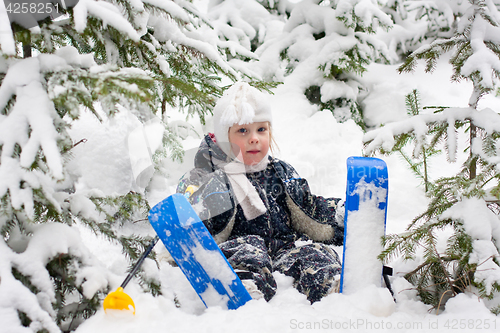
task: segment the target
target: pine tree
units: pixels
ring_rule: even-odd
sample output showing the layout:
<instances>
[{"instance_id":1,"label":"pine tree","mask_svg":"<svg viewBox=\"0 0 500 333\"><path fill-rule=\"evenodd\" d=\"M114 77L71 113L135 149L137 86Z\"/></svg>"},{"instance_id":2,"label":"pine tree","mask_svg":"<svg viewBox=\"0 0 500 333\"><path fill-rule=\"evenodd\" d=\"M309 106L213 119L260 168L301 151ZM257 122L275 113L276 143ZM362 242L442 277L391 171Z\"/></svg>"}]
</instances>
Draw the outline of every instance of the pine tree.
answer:
<instances>
[{"instance_id":1,"label":"pine tree","mask_svg":"<svg viewBox=\"0 0 500 333\"><path fill-rule=\"evenodd\" d=\"M414 219L404 234L390 235L385 240L386 248L380 257L387 260L399 255L408 260L416 258L416 250L422 248L423 259L416 269L407 273L406 278L414 284L423 301L439 308L448 297L464 291L477 291L480 297L492 298L500 289L500 275L498 217L487 208L489 203L498 201L500 176L497 172L500 160L497 147L500 136L500 128L497 124L500 120L498 113L490 109L478 110L478 103L481 97L492 92L499 77L500 59L499 44L496 37L500 31L500 14L492 0L470 0L470 5L460 23L454 36L425 45L412 53L401 67L399 71L412 71L420 58L427 62L426 71L432 71L439 57L450 50L453 54L450 61L454 69L453 80L470 80L474 86L467 108L434 108L434 113L416 115L406 120L390 124L366 134L367 152L372 153L377 147L387 151L397 148L392 144L410 135L416 140L417 145L426 146L427 136L432 135L432 143L443 143L450 163L457 161L457 149L458 131L468 132L469 138L467 145L468 157L457 174L434 180L429 193L430 202L426 211ZM451 233L444 253L438 249L439 234L444 230Z\"/></svg>"},{"instance_id":2,"label":"pine tree","mask_svg":"<svg viewBox=\"0 0 500 333\"><path fill-rule=\"evenodd\" d=\"M390 29L393 24L390 17L382 11L382 6L376 1L345 0L337 1L309 0L299 2L258 0L226 1L213 0L208 3L207 16L224 43L234 43L226 49L230 63L246 74L257 77L266 82L285 83L290 82L289 86L321 110L330 110L339 121L354 119L360 126L365 127L360 99L367 94L367 89L360 83L360 76L365 72L368 65L373 62L388 62L392 60L384 43L375 33L382 29Z\"/></svg>"},{"instance_id":3,"label":"pine tree","mask_svg":"<svg viewBox=\"0 0 500 333\"><path fill-rule=\"evenodd\" d=\"M255 52L259 57L259 61L249 63L251 68L266 80L292 82L296 90L321 110L330 110L339 121L353 119L360 125L364 127L361 107L357 101L365 92L365 87L360 83L359 78L370 63L377 61L384 62L390 61L386 46L374 33L380 28L389 29L393 23L388 15L383 12L376 1L343 0L337 1L309 0L294 3L286 1L261 1L264 7L274 15L275 19L269 23L276 27L282 27L282 32L264 37L262 45L256 48ZM297 76L301 79L298 83Z\"/></svg>"},{"instance_id":4,"label":"pine tree","mask_svg":"<svg viewBox=\"0 0 500 333\"><path fill-rule=\"evenodd\" d=\"M395 24L394 28L386 34L383 38L389 46L389 49L399 57L404 58L421 46L432 42L441 38L451 38L456 32L458 23L468 6L468 0L437 0L433 1L421 0L392 0L386 2L382 8L393 20Z\"/></svg>"},{"instance_id":5,"label":"pine tree","mask_svg":"<svg viewBox=\"0 0 500 333\"><path fill-rule=\"evenodd\" d=\"M75 0L66 8L60 7L62 16L55 19L46 17L29 31L13 22L11 35L2 34L0 41L0 153L0 230L2 237L0 241L0 299L9 307L0 309L13 321L1 324L16 330L25 327L34 331L58 332L74 330L81 321L94 313L111 287L112 274L104 268L83 244L76 230L75 225L85 225L97 234L122 245L124 254L134 263L149 242L151 237L134 235L129 227L144 224L149 207L144 193L132 192L123 195L107 196L95 189L78 189L77 178L67 168L74 148L82 142L73 143L68 133L71 124L78 120L83 112L91 111L101 121L126 110L145 123L155 117L165 125L163 144L154 154L176 159L182 158L182 150L175 132L168 125L168 106L184 110L188 116L197 116L203 122L222 90L219 85L221 75L233 80L241 76L228 62L225 49L231 49L233 44L218 42L214 45L205 40L219 40L216 32L191 3L182 1L126 0L109 1ZM141 273L144 289L157 294L160 290L157 282ZM159 161L155 168L161 169Z\"/></svg>"},{"instance_id":6,"label":"pine tree","mask_svg":"<svg viewBox=\"0 0 500 333\"><path fill-rule=\"evenodd\" d=\"M426 193L430 191L433 185L429 175L430 161L431 157L442 152L435 148L442 137L443 132L447 128L443 126L433 126L429 128L428 136L432 136L428 143L426 138L417 138L415 132L405 133L398 136L391 151L386 153L390 154L394 152L397 152L409 166L415 176L423 182ZM406 101L407 113L410 117L419 115L423 111L418 90L414 90L406 96ZM406 147L411 143L415 144L410 155L406 150Z\"/></svg>"}]
</instances>

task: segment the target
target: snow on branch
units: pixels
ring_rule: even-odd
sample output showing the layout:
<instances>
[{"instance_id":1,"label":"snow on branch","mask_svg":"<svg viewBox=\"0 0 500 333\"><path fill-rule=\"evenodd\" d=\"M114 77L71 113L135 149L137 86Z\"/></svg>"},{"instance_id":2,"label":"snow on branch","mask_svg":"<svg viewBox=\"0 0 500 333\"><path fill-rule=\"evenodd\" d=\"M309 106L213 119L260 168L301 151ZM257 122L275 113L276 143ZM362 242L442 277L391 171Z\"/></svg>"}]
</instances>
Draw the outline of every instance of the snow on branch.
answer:
<instances>
[{"instance_id":1,"label":"snow on branch","mask_svg":"<svg viewBox=\"0 0 500 333\"><path fill-rule=\"evenodd\" d=\"M388 28L393 26L393 22L389 15L383 12L375 0L341 0L337 5L337 15L346 25L354 28L358 24L368 29L375 30L378 25ZM354 12L354 15L350 14Z\"/></svg>"},{"instance_id":2,"label":"snow on branch","mask_svg":"<svg viewBox=\"0 0 500 333\"><path fill-rule=\"evenodd\" d=\"M343 25L337 18L339 9L339 5L337 5L337 11L334 9L326 6L312 5L310 1L303 1L296 4L291 13L289 18L284 27L284 32L290 32L302 25L305 24L313 28L315 33L316 32L324 31L327 35L333 32L339 31ZM347 33L347 29L343 29Z\"/></svg>"},{"instance_id":3,"label":"snow on branch","mask_svg":"<svg viewBox=\"0 0 500 333\"><path fill-rule=\"evenodd\" d=\"M9 67L0 87L0 144L1 150L0 161L0 198L9 193L13 208L20 210L23 206L28 218L34 218L34 212L33 189L40 189L56 210L61 210L58 201L53 198L53 182L64 179L63 162L59 145L63 137L57 130L62 121L54 105L47 92L45 80L43 76L44 72L66 67L71 68L63 56L69 57L71 53L65 55L62 48L61 56L53 55L42 55L38 57L19 60ZM93 64L83 55L79 57L71 56L71 62L78 62L80 66Z\"/></svg>"},{"instance_id":4,"label":"snow on branch","mask_svg":"<svg viewBox=\"0 0 500 333\"><path fill-rule=\"evenodd\" d=\"M45 158L46 165L55 179L63 179L63 166L57 142L60 137L54 126L54 119L59 118L52 102L49 98L42 82L39 59L35 58L29 58L18 62L10 67L0 87L0 110L5 109L9 101L15 96L15 102L6 115L0 117L0 139L1 151L0 184L4 184L0 189L0 196L4 196L8 189L15 208L19 208L23 203L29 212L29 207L33 207L31 193L27 193L27 189L21 185L23 181L28 182L33 187L39 187L38 181L28 174L40 150ZM19 159L15 158L19 154Z\"/></svg>"},{"instance_id":5,"label":"snow on branch","mask_svg":"<svg viewBox=\"0 0 500 333\"><path fill-rule=\"evenodd\" d=\"M11 158L15 153L16 145L21 146L20 165L25 168L30 168L34 161L39 148L41 148L47 160L47 164L56 179L62 179L62 165L57 144L58 134L54 127L53 119L58 117L53 104L48 97L45 89L42 84L42 77L40 73L40 64L38 58L31 58L20 61L9 68L0 88L0 109L4 109L11 98L16 94L16 101L7 117L1 118L0 127L2 149L1 158Z\"/></svg>"},{"instance_id":6,"label":"snow on branch","mask_svg":"<svg viewBox=\"0 0 500 333\"><path fill-rule=\"evenodd\" d=\"M461 70L461 74L466 77L470 76L475 72L479 72L480 80L480 85L492 90L495 84L492 75L493 72L500 73L500 59L485 43L491 40L498 39L498 35L500 35L500 27L492 25L482 17L477 17L472 24L470 35L470 43L473 53L465 62Z\"/></svg>"},{"instance_id":7,"label":"snow on branch","mask_svg":"<svg viewBox=\"0 0 500 333\"><path fill-rule=\"evenodd\" d=\"M150 19L150 23L155 27L155 37L160 41L170 41L179 45L183 45L196 50L205 56L210 60L214 62L225 71L239 78L239 75L223 58L215 46L205 41L205 37L200 34L199 32L182 30L175 22L171 22L164 20L154 20Z\"/></svg>"},{"instance_id":8,"label":"snow on branch","mask_svg":"<svg viewBox=\"0 0 500 333\"><path fill-rule=\"evenodd\" d=\"M0 242L0 275L2 278L2 282L0 285L0 311L3 319L2 326L6 325L7 328L19 327L18 310L28 315L32 322L30 326L34 332L44 329L51 333L60 331L56 324L52 320L51 316L46 310L42 308L38 301L37 296L33 293L17 279L12 274L12 260L16 255L4 242Z\"/></svg>"},{"instance_id":9,"label":"snow on branch","mask_svg":"<svg viewBox=\"0 0 500 333\"><path fill-rule=\"evenodd\" d=\"M4 54L11 55L15 55L16 51L14 39L12 29L11 31L10 21L6 10L4 1L0 1L0 49Z\"/></svg>"},{"instance_id":10,"label":"snow on branch","mask_svg":"<svg viewBox=\"0 0 500 333\"><path fill-rule=\"evenodd\" d=\"M491 109L485 109L478 111L472 108L448 108L439 113L429 114L421 114L402 121L390 123L384 126L368 132L364 135L363 140L367 145L365 149L366 154L371 154L378 149L391 150L395 143L395 137L407 133L414 133L418 144L422 144L431 124L448 124L447 137L447 150L450 161L455 161L457 136L455 129L456 122L465 122L469 120L476 126L483 129L486 134L500 133L500 115ZM482 156L487 156L483 150L480 142L476 142L472 147L472 152L477 155Z\"/></svg>"},{"instance_id":11,"label":"snow on branch","mask_svg":"<svg viewBox=\"0 0 500 333\"><path fill-rule=\"evenodd\" d=\"M166 11L174 18L179 19L185 22L189 22L192 20L191 19L185 10L179 5L175 2L174 1L156 0L143 0L143 3L152 5L156 7L160 8Z\"/></svg>"},{"instance_id":12,"label":"snow on branch","mask_svg":"<svg viewBox=\"0 0 500 333\"><path fill-rule=\"evenodd\" d=\"M232 56L238 54L253 59L257 58L251 50L252 46L252 42L256 37L261 42L265 35L267 22L271 19L271 14L257 2L248 0L242 1L228 0L219 3L211 8L208 16L216 34L222 38L214 38L214 42L221 48L229 50Z\"/></svg>"},{"instance_id":13,"label":"snow on branch","mask_svg":"<svg viewBox=\"0 0 500 333\"><path fill-rule=\"evenodd\" d=\"M99 19L103 22L104 26L109 25L121 32L127 35L131 39L137 42L139 41L140 37L139 33L134 28L130 22L123 16L119 8L109 2L92 0L79 0L78 4L73 8L74 16L75 28L78 32L82 33L87 26L87 17L90 15Z\"/></svg>"},{"instance_id":14,"label":"snow on branch","mask_svg":"<svg viewBox=\"0 0 500 333\"><path fill-rule=\"evenodd\" d=\"M57 333L61 332L54 319L57 315L54 310L52 304L56 302L56 293L52 279L45 266L52 260L61 255L75 255L78 259L78 264L74 264L73 269L82 268L77 275L76 283L81 286L83 294L90 299L97 290L103 290L107 287L110 276L98 261L88 250L82 242L77 229L61 223L47 223L39 225L35 225L31 227L33 235L26 249L22 253L17 253L8 247L5 242L0 241L0 311L3 320L2 325L6 325L6 331L14 331L19 326L18 311L23 313L32 320L28 327L32 332L46 331L52 333ZM30 278L30 282L37 291L36 295L13 274L14 270L23 276Z\"/></svg>"},{"instance_id":15,"label":"snow on branch","mask_svg":"<svg viewBox=\"0 0 500 333\"><path fill-rule=\"evenodd\" d=\"M498 226L498 218L486 205L484 200L476 198L466 198L446 210L439 218L441 220L452 219L461 221L466 232L472 239L472 252L470 255L469 263L478 265L477 269L474 275L475 282L480 283L484 280L485 290L487 294L491 294L495 283L500 283L500 271L498 266L495 262L496 258L500 257L498 247L499 243L491 240L498 240L500 236L500 229Z\"/></svg>"}]
</instances>

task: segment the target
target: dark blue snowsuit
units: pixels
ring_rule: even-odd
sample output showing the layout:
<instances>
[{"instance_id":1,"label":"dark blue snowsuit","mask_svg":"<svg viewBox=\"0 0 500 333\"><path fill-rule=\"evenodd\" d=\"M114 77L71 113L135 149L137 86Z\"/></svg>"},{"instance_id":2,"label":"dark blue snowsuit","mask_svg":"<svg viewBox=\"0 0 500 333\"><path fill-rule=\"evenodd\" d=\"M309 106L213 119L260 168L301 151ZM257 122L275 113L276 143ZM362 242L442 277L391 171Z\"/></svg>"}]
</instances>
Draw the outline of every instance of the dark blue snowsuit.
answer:
<instances>
[{"instance_id":1,"label":"dark blue snowsuit","mask_svg":"<svg viewBox=\"0 0 500 333\"><path fill-rule=\"evenodd\" d=\"M229 162L229 159L208 134L202 142L195 158L195 168L182 177L179 183L177 192L184 193L190 188L195 190L190 197L191 203L229 261L241 279L252 279L263 294L266 300L270 300L276 292L276 283L272 275L275 270L294 278L296 288L307 296L308 300L312 303L319 300L332 290L335 275L340 274L341 266L337 253L328 245L343 245L343 224L336 220L337 205L340 199L319 197L311 194L307 181L299 176L295 170L285 162L271 157L266 170L245 175L255 188L267 209L265 213L252 220L247 220L241 207L236 201L227 175L213 163L214 158Z\"/></svg>"}]
</instances>

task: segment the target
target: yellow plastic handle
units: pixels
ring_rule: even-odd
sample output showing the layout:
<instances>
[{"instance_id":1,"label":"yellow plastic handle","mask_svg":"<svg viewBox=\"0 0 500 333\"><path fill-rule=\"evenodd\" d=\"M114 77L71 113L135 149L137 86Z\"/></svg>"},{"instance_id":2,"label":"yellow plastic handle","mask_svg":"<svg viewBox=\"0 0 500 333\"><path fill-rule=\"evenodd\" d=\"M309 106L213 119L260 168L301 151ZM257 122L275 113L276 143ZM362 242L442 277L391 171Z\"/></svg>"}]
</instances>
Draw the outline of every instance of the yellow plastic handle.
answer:
<instances>
[{"instance_id":1,"label":"yellow plastic handle","mask_svg":"<svg viewBox=\"0 0 500 333\"><path fill-rule=\"evenodd\" d=\"M186 198L189 198L199 187L197 186L191 185L187 187L185 191L184 196L186 196Z\"/></svg>"},{"instance_id":2,"label":"yellow plastic handle","mask_svg":"<svg viewBox=\"0 0 500 333\"><path fill-rule=\"evenodd\" d=\"M109 309L118 310L127 310L132 311L135 316L135 305L132 299L129 295L124 292L122 287L118 287L116 291L109 293L106 297L103 302L103 307L105 311Z\"/></svg>"}]
</instances>

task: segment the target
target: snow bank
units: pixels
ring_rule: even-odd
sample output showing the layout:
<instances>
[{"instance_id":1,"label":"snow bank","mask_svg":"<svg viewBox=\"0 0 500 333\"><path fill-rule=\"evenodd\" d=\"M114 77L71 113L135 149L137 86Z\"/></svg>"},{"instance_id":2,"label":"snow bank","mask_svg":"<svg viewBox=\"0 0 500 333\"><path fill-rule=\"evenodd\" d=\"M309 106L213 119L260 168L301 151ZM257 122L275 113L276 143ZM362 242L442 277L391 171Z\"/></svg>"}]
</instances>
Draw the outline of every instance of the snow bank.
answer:
<instances>
[{"instance_id":1,"label":"snow bank","mask_svg":"<svg viewBox=\"0 0 500 333\"><path fill-rule=\"evenodd\" d=\"M132 294L137 308L136 315L126 314L106 315L101 311L77 329L77 333L118 331L123 332L155 332L159 331L190 332L232 332L251 333L260 332L264 333L283 332L349 332L353 331L366 332L384 331L397 332L452 332L456 331L467 332L477 330L483 332L496 332L500 326L500 320L489 312L481 301L471 295L460 295L448 302L446 311L439 316L428 313L428 308L420 303L410 299L401 299L396 305L386 289L371 287L352 295L332 294L311 306L304 296L293 289L291 278L278 273L274 275L278 285L278 294L268 303L263 300L253 300L237 310L228 311L217 307L204 310L199 303L189 304L191 311L176 307L173 302L162 297L156 298L146 294ZM188 283L187 281L178 281L176 292L181 298L185 286L180 287L181 282ZM162 274L171 274L170 270Z\"/></svg>"}]
</instances>

